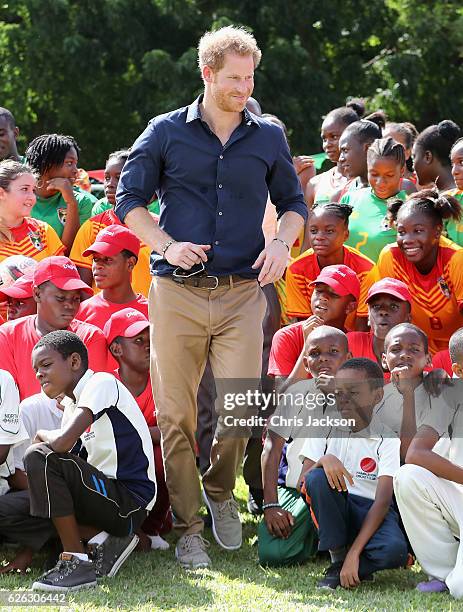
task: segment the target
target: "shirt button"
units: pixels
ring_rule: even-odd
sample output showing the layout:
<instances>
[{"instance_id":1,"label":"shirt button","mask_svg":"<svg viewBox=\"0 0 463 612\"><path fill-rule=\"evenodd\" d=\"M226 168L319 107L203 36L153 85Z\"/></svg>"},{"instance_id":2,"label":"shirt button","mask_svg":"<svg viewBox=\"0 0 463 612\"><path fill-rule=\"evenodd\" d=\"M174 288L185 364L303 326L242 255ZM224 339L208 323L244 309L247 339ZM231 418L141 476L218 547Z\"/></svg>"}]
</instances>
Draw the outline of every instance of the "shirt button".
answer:
<instances>
[{"instance_id":1,"label":"shirt button","mask_svg":"<svg viewBox=\"0 0 463 612\"><path fill-rule=\"evenodd\" d=\"M221 155L220 154L219 159L223 159L223 155Z\"/></svg>"},{"instance_id":2,"label":"shirt button","mask_svg":"<svg viewBox=\"0 0 463 612\"><path fill-rule=\"evenodd\" d=\"M220 184L218 185L219 189L222 189L222 184Z\"/></svg>"},{"instance_id":3,"label":"shirt button","mask_svg":"<svg viewBox=\"0 0 463 612\"><path fill-rule=\"evenodd\" d=\"M219 211L218 214L220 216L224 215L223 214L222 211Z\"/></svg>"},{"instance_id":4,"label":"shirt button","mask_svg":"<svg viewBox=\"0 0 463 612\"><path fill-rule=\"evenodd\" d=\"M213 244L218 245L221 243L219 241L214 241L216 242Z\"/></svg>"}]
</instances>

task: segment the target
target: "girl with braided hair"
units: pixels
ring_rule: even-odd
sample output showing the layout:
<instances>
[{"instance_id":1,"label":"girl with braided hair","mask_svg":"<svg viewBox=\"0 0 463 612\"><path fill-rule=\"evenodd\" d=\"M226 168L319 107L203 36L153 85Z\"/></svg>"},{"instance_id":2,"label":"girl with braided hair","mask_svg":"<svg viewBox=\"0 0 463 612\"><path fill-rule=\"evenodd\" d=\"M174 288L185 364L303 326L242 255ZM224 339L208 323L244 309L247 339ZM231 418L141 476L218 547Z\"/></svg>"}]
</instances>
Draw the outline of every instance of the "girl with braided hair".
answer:
<instances>
[{"instance_id":1,"label":"girl with braided hair","mask_svg":"<svg viewBox=\"0 0 463 612\"><path fill-rule=\"evenodd\" d=\"M405 168L405 151L402 145L389 137L375 140L367 150L367 167L369 186L348 192L342 197L341 202L348 204L354 208L349 225L349 236L347 243L376 262L381 251L386 245L395 242L396 235L395 229L390 227L387 215L387 205L389 198L405 200L407 196L405 190L401 189L401 183Z\"/></svg>"},{"instance_id":2,"label":"girl with braided hair","mask_svg":"<svg viewBox=\"0 0 463 612\"><path fill-rule=\"evenodd\" d=\"M26 151L26 158L28 162L38 175L37 190L37 201L32 211L33 217L44 221L51 225L61 239L69 253L75 236L81 224L90 217L95 198L88 193L73 187L77 174L77 167L80 151L75 139L71 136L56 134L46 134L37 137L30 143Z\"/></svg>"},{"instance_id":3,"label":"girl with braided hair","mask_svg":"<svg viewBox=\"0 0 463 612\"><path fill-rule=\"evenodd\" d=\"M439 194L436 189L419 191L406 201L396 200L389 203L388 208L391 219L397 229L397 242L386 246L381 253L373 277L379 278L392 277L403 281L408 287L412 296L412 321L426 333L429 339L429 347L432 354L447 347L450 338L455 331L463 325L463 249L442 235L444 223L448 218L458 222L463 214L460 202L451 196Z\"/></svg>"},{"instance_id":4,"label":"girl with braided hair","mask_svg":"<svg viewBox=\"0 0 463 612\"><path fill-rule=\"evenodd\" d=\"M314 208L310 216L308 230L312 247L306 251L292 262L288 268L286 274L287 308L288 315L299 320L306 319L312 314L311 305L311 299L314 288L311 284L318 276L321 270L326 266L342 264L352 269L358 276L360 283L360 292L359 307L363 306L366 295L367 277L374 264L369 258L353 248L345 244L349 235L349 217L352 211L350 206L337 203L329 203ZM354 311L346 318L346 329L354 330L356 316Z\"/></svg>"}]
</instances>

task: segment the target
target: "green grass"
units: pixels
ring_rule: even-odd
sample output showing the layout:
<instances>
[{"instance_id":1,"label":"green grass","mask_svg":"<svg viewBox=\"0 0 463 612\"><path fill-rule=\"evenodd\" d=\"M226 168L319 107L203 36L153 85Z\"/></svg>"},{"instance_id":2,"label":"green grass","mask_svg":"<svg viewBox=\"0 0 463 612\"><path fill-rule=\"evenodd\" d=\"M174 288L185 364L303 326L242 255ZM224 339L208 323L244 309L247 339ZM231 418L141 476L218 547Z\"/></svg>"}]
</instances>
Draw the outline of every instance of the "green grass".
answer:
<instances>
[{"instance_id":1,"label":"green grass","mask_svg":"<svg viewBox=\"0 0 463 612\"><path fill-rule=\"evenodd\" d=\"M237 489L237 496L242 508L242 519L244 523L244 543L241 550L233 553L222 550L215 543L209 530L204 534L211 541L210 554L213 564L211 568L191 572L180 569L174 558L174 537L168 536L171 546L169 551L134 554L114 579L106 579L95 588L70 596L68 608L75 610L144 610L228 610L233 611L282 610L344 610L361 611L384 610L463 610L463 602L457 602L448 595L423 596L414 590L416 583L425 576L416 569L390 571L377 574L375 583L362 585L354 591L339 589L335 593L317 592L314 587L316 580L325 567L325 562L321 561L283 569L263 569L257 565L256 520L245 512L246 487L240 477ZM27 576L0 576L0 590L28 589L40 571L38 566ZM12 551L2 550L1 559L11 557ZM16 610L31 610L29 606L10 608ZM59 608L45 607L36 609L50 610Z\"/></svg>"}]
</instances>

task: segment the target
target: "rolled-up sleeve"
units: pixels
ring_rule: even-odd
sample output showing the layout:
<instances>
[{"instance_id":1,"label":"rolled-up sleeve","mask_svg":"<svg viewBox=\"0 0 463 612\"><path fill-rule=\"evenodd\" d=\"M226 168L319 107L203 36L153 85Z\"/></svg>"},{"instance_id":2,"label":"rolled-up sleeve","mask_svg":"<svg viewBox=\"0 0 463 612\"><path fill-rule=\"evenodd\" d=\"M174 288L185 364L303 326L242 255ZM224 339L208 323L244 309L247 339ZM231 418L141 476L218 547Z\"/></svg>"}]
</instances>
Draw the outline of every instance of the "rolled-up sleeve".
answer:
<instances>
[{"instance_id":1,"label":"rolled-up sleeve","mask_svg":"<svg viewBox=\"0 0 463 612\"><path fill-rule=\"evenodd\" d=\"M161 145L154 121L152 121L134 143L130 154L124 166L118 185L116 196L115 212L122 223L129 212L138 207L147 207L156 191L159 189L162 164L161 155Z\"/></svg>"},{"instance_id":2,"label":"rolled-up sleeve","mask_svg":"<svg viewBox=\"0 0 463 612\"><path fill-rule=\"evenodd\" d=\"M301 215L306 222L309 213L305 202L300 183L295 170L287 142L281 130L279 151L270 172L268 183L269 192L271 201L276 207L278 218L288 211L292 211Z\"/></svg>"}]
</instances>

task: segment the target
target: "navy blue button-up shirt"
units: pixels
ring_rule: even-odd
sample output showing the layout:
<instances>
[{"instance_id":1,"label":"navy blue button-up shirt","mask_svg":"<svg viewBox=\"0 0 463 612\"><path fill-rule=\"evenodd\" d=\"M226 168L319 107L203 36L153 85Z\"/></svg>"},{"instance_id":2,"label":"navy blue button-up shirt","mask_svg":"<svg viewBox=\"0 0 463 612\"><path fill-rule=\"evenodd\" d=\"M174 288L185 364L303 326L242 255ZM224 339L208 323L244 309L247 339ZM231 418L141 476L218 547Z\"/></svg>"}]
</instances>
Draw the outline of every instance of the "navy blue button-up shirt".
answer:
<instances>
[{"instance_id":1,"label":"navy blue button-up shirt","mask_svg":"<svg viewBox=\"0 0 463 612\"><path fill-rule=\"evenodd\" d=\"M211 245L212 254L207 265L208 272L215 275L236 274L252 278L259 272L250 268L264 246L262 223L268 195L276 207L279 218L287 211L294 211L307 219L307 209L284 135L279 127L244 110L242 122L234 131L225 147L202 119L200 111L201 96L189 106L155 117L136 141L122 172L117 191L115 212L122 222L130 210L140 206L147 206L156 191L160 202L160 227L176 240ZM171 274L174 268L159 254L151 253L151 272L155 275Z\"/></svg>"}]
</instances>

